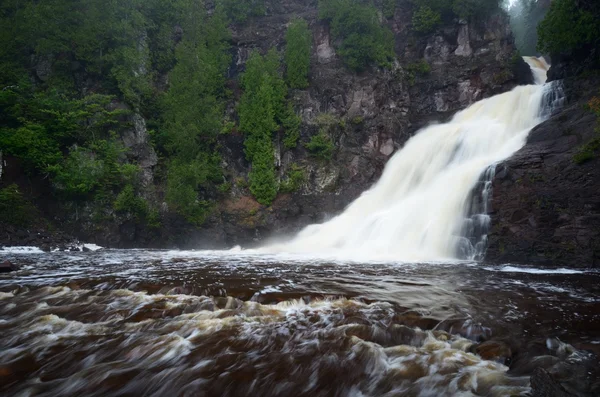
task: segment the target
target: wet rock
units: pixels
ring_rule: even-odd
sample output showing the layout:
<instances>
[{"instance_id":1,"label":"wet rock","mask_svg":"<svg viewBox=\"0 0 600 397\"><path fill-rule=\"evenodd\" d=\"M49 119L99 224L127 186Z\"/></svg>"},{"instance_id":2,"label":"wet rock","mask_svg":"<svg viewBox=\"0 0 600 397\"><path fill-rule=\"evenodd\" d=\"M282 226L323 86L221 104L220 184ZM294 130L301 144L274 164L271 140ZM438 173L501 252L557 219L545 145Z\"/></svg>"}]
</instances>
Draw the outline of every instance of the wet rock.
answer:
<instances>
[{"instance_id":1,"label":"wet rock","mask_svg":"<svg viewBox=\"0 0 600 397\"><path fill-rule=\"evenodd\" d=\"M528 138L527 144L512 157L499 166L499 172L493 183L491 223L492 227L486 259L496 262L511 262L546 265L564 265L580 267L600 267L600 158L597 154L582 164L575 163L575 156L585 144L596 137L597 117L586 108L586 103L597 94L600 77L590 77L570 79L564 82L564 90L569 104L545 122L533 129Z\"/></svg>"},{"instance_id":2,"label":"wet rock","mask_svg":"<svg viewBox=\"0 0 600 397\"><path fill-rule=\"evenodd\" d=\"M530 379L531 385L531 393L532 397L570 397L575 395L569 393L544 369L539 368L535 370Z\"/></svg>"},{"instance_id":3,"label":"wet rock","mask_svg":"<svg viewBox=\"0 0 600 397\"><path fill-rule=\"evenodd\" d=\"M503 364L507 364L510 360L512 356L512 352L510 347L506 344L500 341L495 341L491 340L472 346L470 350L484 359L498 362Z\"/></svg>"},{"instance_id":4,"label":"wet rock","mask_svg":"<svg viewBox=\"0 0 600 397\"><path fill-rule=\"evenodd\" d=\"M1 263L0 264L0 273L6 273L16 271L17 271L21 268L19 266L7 260Z\"/></svg>"}]
</instances>

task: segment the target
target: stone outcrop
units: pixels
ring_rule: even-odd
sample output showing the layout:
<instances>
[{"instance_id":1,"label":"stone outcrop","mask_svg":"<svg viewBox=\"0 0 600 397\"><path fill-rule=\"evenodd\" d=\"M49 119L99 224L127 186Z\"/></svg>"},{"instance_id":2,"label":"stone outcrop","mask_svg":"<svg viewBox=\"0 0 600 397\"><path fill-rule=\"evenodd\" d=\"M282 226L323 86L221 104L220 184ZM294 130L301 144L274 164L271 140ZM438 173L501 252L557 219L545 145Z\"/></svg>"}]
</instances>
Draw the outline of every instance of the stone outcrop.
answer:
<instances>
[{"instance_id":1,"label":"stone outcrop","mask_svg":"<svg viewBox=\"0 0 600 397\"><path fill-rule=\"evenodd\" d=\"M493 188L492 209L492 228L487 260L501 262L532 263L589 267L600 267L600 160L597 155L586 163L578 164L573 159L583 145L598 136L598 119L586 106L591 97L599 95L598 89L600 77L580 77L564 80L567 105L550 119L533 129L525 146L510 159L498 166Z\"/></svg>"}]
</instances>

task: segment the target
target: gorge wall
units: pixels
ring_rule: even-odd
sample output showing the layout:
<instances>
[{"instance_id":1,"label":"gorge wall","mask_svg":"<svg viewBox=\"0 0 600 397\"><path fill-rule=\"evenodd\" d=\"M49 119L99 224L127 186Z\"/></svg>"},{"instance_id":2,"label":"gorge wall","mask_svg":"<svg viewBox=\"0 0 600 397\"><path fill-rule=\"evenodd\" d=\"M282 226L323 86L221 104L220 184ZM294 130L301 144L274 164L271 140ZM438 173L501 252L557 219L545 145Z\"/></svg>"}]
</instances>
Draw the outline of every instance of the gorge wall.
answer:
<instances>
[{"instance_id":1,"label":"gorge wall","mask_svg":"<svg viewBox=\"0 0 600 397\"><path fill-rule=\"evenodd\" d=\"M507 90L517 84L520 62L515 62L515 50L506 15L499 12L485 20L471 22L455 20L429 35L416 34L411 27L413 8L410 2L399 2L392 18L380 18L395 34L397 60L391 69L372 68L362 73L351 72L336 53L336 44L331 36L327 22L318 20L316 1L282 1L267 8L267 16L251 18L246 24L232 26L234 59L229 78L236 80L252 49L258 48L264 53L271 47L284 48L287 25L292 18L299 16L308 21L312 36L309 88L292 92L294 107L302 118L300 142L306 142L326 123L334 126L330 130L335 148L332 160L324 161L313 159L300 143L296 149L286 151L280 143L276 150L279 176L286 175L291 164L300 164L307 177L299 190L290 194L280 194L270 207L265 207L256 202L245 188L234 185L229 196L221 202L204 227L199 229L174 222L167 232L180 247L251 245L275 234L292 233L308 224L319 222L340 211L378 179L387 160L421 127L431 122L446 120L455 112L478 100ZM234 180L245 177L249 169L244 157L241 136L229 135L223 141L223 158ZM411 67L424 61L431 69L425 73L408 72ZM119 234L119 240L110 243L130 244ZM521 82L530 76L526 73L521 73ZM131 244L140 243L139 239L132 237Z\"/></svg>"},{"instance_id":2,"label":"gorge wall","mask_svg":"<svg viewBox=\"0 0 600 397\"><path fill-rule=\"evenodd\" d=\"M112 205L95 200L79 203L66 201L55 194L45 175L27 176L19 158L5 154L2 181L3 186L16 182L55 228L65 230L82 240L112 247L228 247L239 244L252 245L271 236L294 232L307 224L319 222L340 211L378 179L387 160L421 127L433 122L445 121L454 113L478 100L510 89L516 85L532 81L527 66L517 56L507 17L500 9L486 16L468 19L448 18L429 34L419 33L412 24L416 7L412 1L397 1L392 13L378 12L379 23L390 28L395 40L395 59L389 68L371 66L359 73L350 70L336 51L340 43L333 38L328 21L319 19L317 0L265 1L265 9L243 21L229 24L232 61L227 71L227 85L232 94L228 100L226 117L236 121L241 91L240 76L253 49L263 54L273 47L283 53L286 43L286 31L292 19L301 18L307 21L311 37L309 84L306 89L290 90L289 101L301 119L299 144L293 149L285 149L280 133L274 139L277 178L282 179L292 170L299 168L304 176L300 185L291 193L280 193L270 206L257 203L248 187L248 174L251 168L244 152L244 134L235 130L217 137L226 191L218 196L209 216L202 226L192 225L170 208L165 199L166 182L164 153L158 153L151 138L160 127L123 98L112 102L110 110L130 112L120 120L127 128L120 130L118 138L126 149L126 161L140 168L140 195L157 209L161 226L150 227L132 215L118 215ZM51 81L64 54L52 54L44 56L30 56L32 80L40 84ZM72 61L67 72L76 82L82 95L101 91L104 82L76 61ZM304 146L325 128L333 144L331 159L317 159ZM134 66L136 76L149 73L148 36L144 29L136 46L139 57ZM27 234L8 227L0 245L35 241L35 226ZM154 90L159 93L169 88L169 71L162 71L154 80ZM180 26L173 26L175 41L184 33ZM374 1L375 6L383 10L383 2Z\"/></svg>"}]
</instances>

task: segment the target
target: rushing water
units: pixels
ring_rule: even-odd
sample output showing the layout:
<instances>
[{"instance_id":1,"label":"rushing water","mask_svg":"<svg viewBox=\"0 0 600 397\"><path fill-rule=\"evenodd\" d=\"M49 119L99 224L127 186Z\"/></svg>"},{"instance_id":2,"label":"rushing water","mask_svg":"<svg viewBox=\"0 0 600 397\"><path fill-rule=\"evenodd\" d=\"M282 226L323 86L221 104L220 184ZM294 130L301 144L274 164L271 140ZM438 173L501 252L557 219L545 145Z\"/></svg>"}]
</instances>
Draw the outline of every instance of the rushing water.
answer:
<instances>
[{"instance_id":1,"label":"rushing water","mask_svg":"<svg viewBox=\"0 0 600 397\"><path fill-rule=\"evenodd\" d=\"M337 217L324 224L310 226L292 240L251 251L192 251L102 250L84 253L43 253L36 249L0 250L0 257L22 266L20 271L0 275L0 391L1 395L38 396L502 396L528 395L531 376L536 368L546 369L570 391L586 396L600 394L600 366L592 352L600 349L600 273L593 271L491 265L448 258L481 256L485 248L487 202L495 163L510 156L523 145L530 129L546 117L560 96L555 86L543 85L547 65L540 59L528 58L538 85L525 86L477 103L459 113L447 124L431 126L418 133L388 164L380 181Z\"/></svg>"},{"instance_id":2,"label":"rushing water","mask_svg":"<svg viewBox=\"0 0 600 397\"><path fill-rule=\"evenodd\" d=\"M487 229L487 213L469 214L469 203L473 190L483 174L489 177L483 182L491 185L492 172L485 173L496 163L509 157L524 145L529 131L546 117L552 107L556 84L544 85L548 66L543 59L527 57L535 76L536 85L520 86L510 91L478 102L458 113L447 123L430 126L420 131L398 152L389 160L379 181L350 205L344 212L326 223L309 226L292 240L266 247L261 251L276 252L317 253L330 257L359 258L370 260L375 258L410 261L481 257L485 248L485 233ZM465 239L465 222L474 222L482 234L472 239Z\"/></svg>"},{"instance_id":3,"label":"rushing water","mask_svg":"<svg viewBox=\"0 0 600 397\"><path fill-rule=\"evenodd\" d=\"M23 267L20 271L0 276L0 370L2 395L85 396L432 396L457 395L500 396L523 395L529 391L529 376L536 366L549 368L581 354L578 349L600 348L600 274L593 271L486 265L469 262L429 263L328 262L295 255L253 255L242 252L123 251L109 250L86 253L0 254ZM482 340L503 342L499 354L488 356L476 348ZM556 342L563 350L551 345L555 337L575 348ZM589 378L599 379L593 366Z\"/></svg>"}]
</instances>

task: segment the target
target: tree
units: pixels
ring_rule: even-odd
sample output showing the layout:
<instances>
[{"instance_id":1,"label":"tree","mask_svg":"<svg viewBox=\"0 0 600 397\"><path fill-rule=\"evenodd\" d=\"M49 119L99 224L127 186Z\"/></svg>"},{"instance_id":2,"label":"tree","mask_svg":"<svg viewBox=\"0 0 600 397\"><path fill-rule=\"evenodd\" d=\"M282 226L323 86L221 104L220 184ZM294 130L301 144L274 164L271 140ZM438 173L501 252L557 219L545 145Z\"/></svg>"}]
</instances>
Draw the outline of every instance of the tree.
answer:
<instances>
[{"instance_id":1,"label":"tree","mask_svg":"<svg viewBox=\"0 0 600 397\"><path fill-rule=\"evenodd\" d=\"M384 67L390 66L395 55L394 50L394 37L390 29L380 24L377 10L372 4L363 4L356 0L319 0L319 18L330 21L332 36L341 42L338 51L349 68L355 71L362 71L372 64Z\"/></svg>"},{"instance_id":2,"label":"tree","mask_svg":"<svg viewBox=\"0 0 600 397\"><path fill-rule=\"evenodd\" d=\"M544 53L556 54L580 49L586 46L595 47L600 39L600 24L597 22L600 17L600 6L596 5L586 7L582 7L577 0L554 0L551 3L548 13L542 22L538 25L538 50Z\"/></svg>"},{"instance_id":3,"label":"tree","mask_svg":"<svg viewBox=\"0 0 600 397\"><path fill-rule=\"evenodd\" d=\"M310 64L311 34L307 22L303 19L296 19L291 22L286 34L286 49L285 53L286 79L290 88L298 88L300 89L308 87L308 76Z\"/></svg>"}]
</instances>

